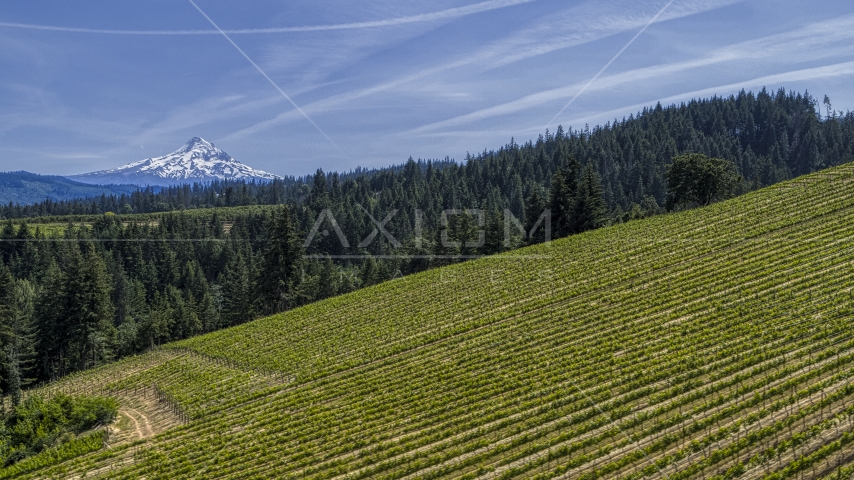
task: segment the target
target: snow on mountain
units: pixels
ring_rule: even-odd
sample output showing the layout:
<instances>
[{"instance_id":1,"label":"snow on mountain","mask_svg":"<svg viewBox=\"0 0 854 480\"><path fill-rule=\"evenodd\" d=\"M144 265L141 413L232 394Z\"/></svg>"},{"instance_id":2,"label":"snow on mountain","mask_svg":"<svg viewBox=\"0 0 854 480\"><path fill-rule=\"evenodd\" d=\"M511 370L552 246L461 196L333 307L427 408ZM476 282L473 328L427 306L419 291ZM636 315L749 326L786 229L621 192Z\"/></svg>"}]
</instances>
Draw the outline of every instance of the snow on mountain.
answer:
<instances>
[{"instance_id":1,"label":"snow on mountain","mask_svg":"<svg viewBox=\"0 0 854 480\"><path fill-rule=\"evenodd\" d=\"M225 180L239 179L269 181L280 177L260 170L256 170L238 161L211 143L199 137L193 137L182 148L168 155L137 161L117 168L66 177L75 181L92 184L127 184L164 186L187 183L212 181L216 179Z\"/></svg>"}]
</instances>

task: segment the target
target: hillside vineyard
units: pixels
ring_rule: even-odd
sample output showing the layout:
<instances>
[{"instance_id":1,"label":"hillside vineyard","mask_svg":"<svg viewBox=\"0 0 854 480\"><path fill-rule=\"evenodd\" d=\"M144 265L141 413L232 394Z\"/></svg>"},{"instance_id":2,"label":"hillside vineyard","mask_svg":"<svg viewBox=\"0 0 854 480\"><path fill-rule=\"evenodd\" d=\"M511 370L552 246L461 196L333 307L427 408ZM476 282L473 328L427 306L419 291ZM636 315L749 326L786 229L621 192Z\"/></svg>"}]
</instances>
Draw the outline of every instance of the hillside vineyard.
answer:
<instances>
[{"instance_id":1,"label":"hillside vineyard","mask_svg":"<svg viewBox=\"0 0 854 480\"><path fill-rule=\"evenodd\" d=\"M36 392L98 392L126 400L153 393L173 410L180 423L154 436L67 459L37 459L4 472L22 478L231 478L672 478L847 478L853 470L854 334L851 328L854 276L854 165L849 164L789 181L702 209L630 222L491 257L419 273L235 327L164 346L159 350L66 378Z\"/></svg>"}]
</instances>

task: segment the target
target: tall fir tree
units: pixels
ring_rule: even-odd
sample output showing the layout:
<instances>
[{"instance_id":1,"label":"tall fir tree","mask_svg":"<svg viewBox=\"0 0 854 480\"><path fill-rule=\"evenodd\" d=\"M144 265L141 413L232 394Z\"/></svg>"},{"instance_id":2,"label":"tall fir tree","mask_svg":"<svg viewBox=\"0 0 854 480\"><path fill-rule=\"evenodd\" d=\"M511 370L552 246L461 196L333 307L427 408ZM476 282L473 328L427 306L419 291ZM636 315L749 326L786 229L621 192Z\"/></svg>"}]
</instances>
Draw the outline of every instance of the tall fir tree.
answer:
<instances>
[{"instance_id":1,"label":"tall fir tree","mask_svg":"<svg viewBox=\"0 0 854 480\"><path fill-rule=\"evenodd\" d=\"M565 158L561 161L562 165L552 177L550 189L549 208L551 208L553 237L562 237L573 233L573 223L574 207L578 193L580 165L573 155L568 157L559 150L555 154L556 158Z\"/></svg>"},{"instance_id":2,"label":"tall fir tree","mask_svg":"<svg viewBox=\"0 0 854 480\"><path fill-rule=\"evenodd\" d=\"M597 173L593 169L589 164L584 167L579 181L577 195L574 204L571 229L571 233L579 233L601 227L605 224L607 217L601 181Z\"/></svg>"},{"instance_id":3,"label":"tall fir tree","mask_svg":"<svg viewBox=\"0 0 854 480\"><path fill-rule=\"evenodd\" d=\"M63 321L62 314L65 310L67 305L67 299L64 293L63 275L56 262L52 262L48 267L42 279L42 286L39 292L36 308L37 327L39 334L36 342L39 360L38 365L42 378L51 379L56 379L72 371L69 360L69 353L71 334L70 323Z\"/></svg>"},{"instance_id":4,"label":"tall fir tree","mask_svg":"<svg viewBox=\"0 0 854 480\"><path fill-rule=\"evenodd\" d=\"M546 216L549 218L548 227L551 228L551 213L547 209L546 199L540 188L534 188L526 203L524 228L526 237L529 244L540 243L545 242L546 230L547 226L543 224Z\"/></svg>"},{"instance_id":5,"label":"tall fir tree","mask_svg":"<svg viewBox=\"0 0 854 480\"><path fill-rule=\"evenodd\" d=\"M294 298L300 282L300 267L303 251L301 242L291 217L289 208L285 205L271 216L266 229L266 244L258 278L256 283L258 295L258 301L261 313L272 314L292 307Z\"/></svg>"},{"instance_id":6,"label":"tall fir tree","mask_svg":"<svg viewBox=\"0 0 854 480\"><path fill-rule=\"evenodd\" d=\"M222 276L222 307L221 316L226 326L238 325L252 319L254 315L249 268L243 257L243 253L239 251L233 254Z\"/></svg>"},{"instance_id":7,"label":"tall fir tree","mask_svg":"<svg viewBox=\"0 0 854 480\"><path fill-rule=\"evenodd\" d=\"M106 271L103 258L97 254L94 247L90 244L85 255L78 251L72 255L63 286L66 308L61 317L70 325L73 360L77 369L84 369L112 359L115 336L113 321L115 309L111 301L110 280Z\"/></svg>"},{"instance_id":8,"label":"tall fir tree","mask_svg":"<svg viewBox=\"0 0 854 480\"><path fill-rule=\"evenodd\" d=\"M31 384L35 378L36 345L35 312L35 302L36 294L34 286L27 280L16 280L13 285L10 293L7 297L12 310L11 322L4 327L4 334L2 354L4 368L6 372L8 389L13 405L18 405L21 400L21 390Z\"/></svg>"}]
</instances>

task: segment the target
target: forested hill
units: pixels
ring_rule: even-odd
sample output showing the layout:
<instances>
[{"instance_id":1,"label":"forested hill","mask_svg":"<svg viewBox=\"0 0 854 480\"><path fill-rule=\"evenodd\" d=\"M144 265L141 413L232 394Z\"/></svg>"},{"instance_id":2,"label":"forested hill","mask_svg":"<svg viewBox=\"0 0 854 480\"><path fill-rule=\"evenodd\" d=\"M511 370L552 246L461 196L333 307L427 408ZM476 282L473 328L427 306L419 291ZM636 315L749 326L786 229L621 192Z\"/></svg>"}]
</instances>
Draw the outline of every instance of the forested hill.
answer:
<instances>
[{"instance_id":1,"label":"forested hill","mask_svg":"<svg viewBox=\"0 0 854 480\"><path fill-rule=\"evenodd\" d=\"M183 341L27 392L27 397L96 392L119 399L121 420L108 444L64 444L0 470L4 478L221 479L605 479L850 479L854 471L854 336L850 325L854 309L851 228L854 217L854 163L823 171L706 207L622 224L501 255L424 272L229 329Z\"/></svg>"},{"instance_id":2,"label":"forested hill","mask_svg":"<svg viewBox=\"0 0 854 480\"><path fill-rule=\"evenodd\" d=\"M854 114L820 119L811 96L780 92L774 95L745 93L729 99L716 98L667 108L657 107L630 118L587 131L559 131L523 145L514 144L469 158L465 163L412 161L397 167L339 175L319 172L311 178L249 184L221 183L136 192L130 197L102 197L96 202L45 203L34 207L6 207L8 214L82 208L89 218L39 217L43 225L7 220L0 230L0 349L15 351L14 360L0 355L0 390L14 392L33 379L50 379L145 350L162 343L208 332L406 275L544 240L542 225L534 238L529 235L549 207L555 238L659 212L668 203L665 171L676 153L698 152L732 161L745 179L736 188L742 191L829 165L853 160ZM195 206L287 203L289 208L262 207L191 210ZM147 214L127 212L183 208L186 212ZM515 228L508 214L513 215L521 228Z\"/></svg>"},{"instance_id":3,"label":"forested hill","mask_svg":"<svg viewBox=\"0 0 854 480\"><path fill-rule=\"evenodd\" d=\"M354 202L366 191L379 197L383 206L440 203L463 208L486 205L499 209L510 208L516 215L524 216L524 202L534 191L546 187L562 160L561 151L592 165L601 178L608 210L615 218L637 205L648 211L666 205L665 169L674 155L690 152L733 160L746 181L742 189L751 190L826 167L854 160L854 114L819 115L819 102L810 95L780 90L773 94L763 90L756 94L743 91L736 96L710 98L665 107L658 105L627 118L590 129L551 132L520 145L513 141L499 149L468 156L462 165L449 162L418 162L419 168L402 166L374 171L359 171L348 174L326 173L325 183L334 195L337 191ZM314 181L308 177L264 184L230 182L169 188L161 192L142 191L131 194L65 202L47 202L25 207L9 205L0 208L3 218L114 212L142 213L207 207L306 202ZM418 186L430 168L436 175Z\"/></svg>"},{"instance_id":4,"label":"forested hill","mask_svg":"<svg viewBox=\"0 0 854 480\"><path fill-rule=\"evenodd\" d=\"M0 172L0 204L11 204L29 205L47 200L51 202L64 201L80 198L108 195L118 196L131 194L139 188L133 185L92 185L73 181L63 177L39 175L22 171L16 172Z\"/></svg>"}]
</instances>

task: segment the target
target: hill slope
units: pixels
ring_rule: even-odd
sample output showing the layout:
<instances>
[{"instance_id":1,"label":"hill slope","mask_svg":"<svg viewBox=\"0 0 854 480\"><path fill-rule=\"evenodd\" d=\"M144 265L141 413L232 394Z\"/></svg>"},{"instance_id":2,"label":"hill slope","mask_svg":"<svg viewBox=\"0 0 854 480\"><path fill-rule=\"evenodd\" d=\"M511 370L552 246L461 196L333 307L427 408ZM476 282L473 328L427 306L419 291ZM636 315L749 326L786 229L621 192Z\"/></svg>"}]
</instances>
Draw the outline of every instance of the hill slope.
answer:
<instances>
[{"instance_id":1,"label":"hill slope","mask_svg":"<svg viewBox=\"0 0 854 480\"><path fill-rule=\"evenodd\" d=\"M0 172L0 204L14 203L23 205L27 205L42 202L48 199L55 202L59 201L106 195L116 195L129 194L137 190L137 186L129 185L94 185L86 183L82 183L57 176L45 176L22 171L16 172Z\"/></svg>"},{"instance_id":2,"label":"hill slope","mask_svg":"<svg viewBox=\"0 0 854 480\"><path fill-rule=\"evenodd\" d=\"M854 384L854 335L849 324L854 308L854 165L850 164L787 182L703 209L633 222L493 257L413 275L234 328L185 341L53 384L44 391L105 391L136 406L135 422L146 424L139 397L170 407L180 426L158 428L100 451L48 466L31 466L33 476L137 478L592 478L748 478L823 477L854 461Z\"/></svg>"}]
</instances>

